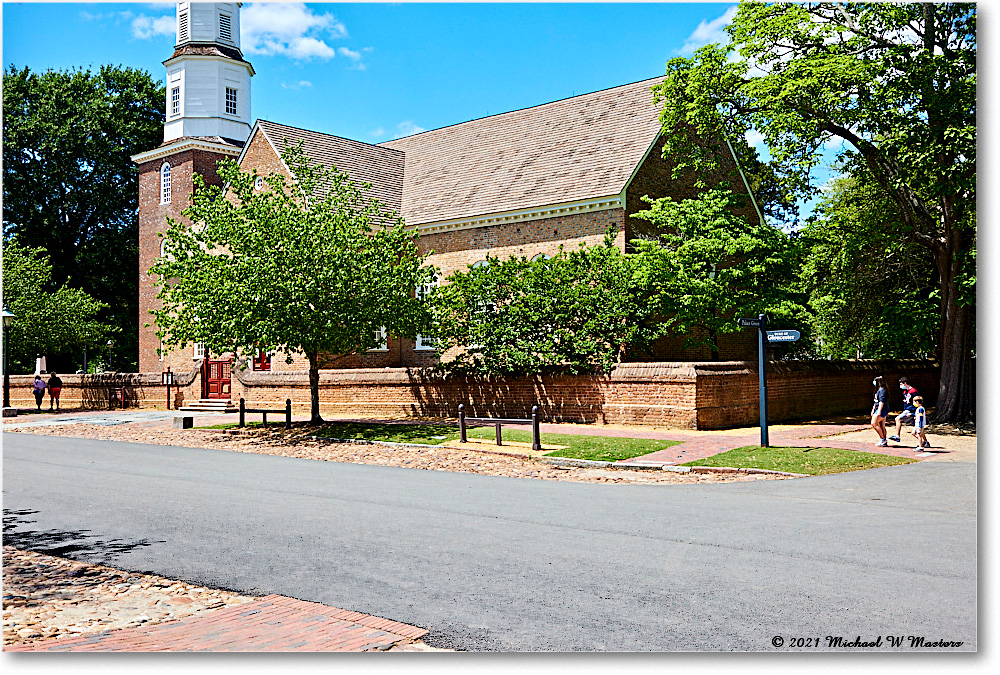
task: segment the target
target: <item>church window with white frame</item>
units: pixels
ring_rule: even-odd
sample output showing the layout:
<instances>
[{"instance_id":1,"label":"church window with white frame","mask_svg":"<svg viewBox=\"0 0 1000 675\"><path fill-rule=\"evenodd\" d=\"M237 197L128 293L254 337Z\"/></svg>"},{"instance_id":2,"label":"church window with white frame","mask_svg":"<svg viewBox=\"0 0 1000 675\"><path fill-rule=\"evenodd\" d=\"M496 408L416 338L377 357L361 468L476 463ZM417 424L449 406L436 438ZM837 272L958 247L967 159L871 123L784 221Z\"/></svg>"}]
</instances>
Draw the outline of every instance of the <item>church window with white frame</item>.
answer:
<instances>
[{"instance_id":1,"label":"church window with white frame","mask_svg":"<svg viewBox=\"0 0 1000 675\"><path fill-rule=\"evenodd\" d=\"M375 335L378 346L369 350L371 352L377 352L388 351L387 332L387 328L383 327L376 331Z\"/></svg>"},{"instance_id":2,"label":"church window with white frame","mask_svg":"<svg viewBox=\"0 0 1000 675\"><path fill-rule=\"evenodd\" d=\"M161 183L160 185L161 189L161 204L167 204L171 203L171 169L170 164L165 162L161 167L160 173Z\"/></svg>"},{"instance_id":3,"label":"church window with white frame","mask_svg":"<svg viewBox=\"0 0 1000 675\"><path fill-rule=\"evenodd\" d=\"M418 299L425 300L438 285L438 280L435 274L431 282L416 287L415 291L415 295ZM430 351L435 349L434 338L420 335L416 335L414 350L419 351Z\"/></svg>"},{"instance_id":4,"label":"church window with white frame","mask_svg":"<svg viewBox=\"0 0 1000 675\"><path fill-rule=\"evenodd\" d=\"M193 354L192 359L201 359L205 358L205 343L194 343L192 353Z\"/></svg>"},{"instance_id":5,"label":"church window with white frame","mask_svg":"<svg viewBox=\"0 0 1000 675\"><path fill-rule=\"evenodd\" d=\"M180 87L171 87L171 116L176 116L180 114Z\"/></svg>"},{"instance_id":6,"label":"church window with white frame","mask_svg":"<svg viewBox=\"0 0 1000 675\"><path fill-rule=\"evenodd\" d=\"M227 87L226 90L225 113L232 115L237 115L237 89L229 87Z\"/></svg>"}]
</instances>

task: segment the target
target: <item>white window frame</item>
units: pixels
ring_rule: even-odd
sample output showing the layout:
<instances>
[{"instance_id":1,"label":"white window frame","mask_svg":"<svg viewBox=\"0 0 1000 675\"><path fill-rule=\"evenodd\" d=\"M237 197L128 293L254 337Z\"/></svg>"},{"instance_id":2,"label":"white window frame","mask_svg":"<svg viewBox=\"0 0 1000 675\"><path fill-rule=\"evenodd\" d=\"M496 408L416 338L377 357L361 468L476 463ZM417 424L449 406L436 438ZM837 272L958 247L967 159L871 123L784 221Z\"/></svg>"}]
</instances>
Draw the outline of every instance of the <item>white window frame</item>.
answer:
<instances>
[{"instance_id":1,"label":"white window frame","mask_svg":"<svg viewBox=\"0 0 1000 675\"><path fill-rule=\"evenodd\" d=\"M158 351L159 361L162 362L164 361L164 351L162 339L159 343L159 347Z\"/></svg>"},{"instance_id":2,"label":"white window frame","mask_svg":"<svg viewBox=\"0 0 1000 675\"><path fill-rule=\"evenodd\" d=\"M192 352L193 356L191 357L195 360L200 359L205 359L205 343L199 343L193 343Z\"/></svg>"},{"instance_id":3,"label":"white window frame","mask_svg":"<svg viewBox=\"0 0 1000 675\"><path fill-rule=\"evenodd\" d=\"M434 338L417 335L414 346L414 351L431 351L435 350L434 342ZM439 281L436 274L431 282L416 287L415 292L415 296L419 299L425 299L430 292L439 285Z\"/></svg>"},{"instance_id":4,"label":"white window frame","mask_svg":"<svg viewBox=\"0 0 1000 675\"><path fill-rule=\"evenodd\" d=\"M531 262L539 262L551 259L551 255L544 253L539 253L531 258Z\"/></svg>"},{"instance_id":5,"label":"white window frame","mask_svg":"<svg viewBox=\"0 0 1000 675\"><path fill-rule=\"evenodd\" d=\"M171 87L170 97L171 95L171 110L170 114L172 118L180 115L180 107L181 103L180 98L180 86Z\"/></svg>"},{"instance_id":6,"label":"white window frame","mask_svg":"<svg viewBox=\"0 0 1000 675\"><path fill-rule=\"evenodd\" d=\"M236 116L238 115L238 89L233 87L225 87L225 110L226 114ZM232 103L232 110L230 110L230 102ZM230 94L232 95L232 99L230 100Z\"/></svg>"},{"instance_id":7,"label":"white window frame","mask_svg":"<svg viewBox=\"0 0 1000 675\"><path fill-rule=\"evenodd\" d=\"M171 200L172 186L171 167L168 162L164 162L161 166L160 173L160 204L170 204Z\"/></svg>"},{"instance_id":8,"label":"white window frame","mask_svg":"<svg viewBox=\"0 0 1000 675\"><path fill-rule=\"evenodd\" d=\"M376 336L379 341L379 346L368 350L370 352L384 352L388 351L388 337L386 328L383 327L376 331Z\"/></svg>"}]
</instances>

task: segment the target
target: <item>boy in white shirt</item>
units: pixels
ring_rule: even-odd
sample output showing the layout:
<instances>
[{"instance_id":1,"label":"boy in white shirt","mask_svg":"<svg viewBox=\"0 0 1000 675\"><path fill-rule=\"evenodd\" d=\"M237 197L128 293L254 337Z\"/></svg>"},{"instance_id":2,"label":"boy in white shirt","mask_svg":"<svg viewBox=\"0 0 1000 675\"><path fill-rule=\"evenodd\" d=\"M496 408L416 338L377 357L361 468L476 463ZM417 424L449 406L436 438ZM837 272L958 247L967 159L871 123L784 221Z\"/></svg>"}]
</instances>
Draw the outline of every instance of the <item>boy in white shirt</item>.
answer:
<instances>
[{"instance_id":1,"label":"boy in white shirt","mask_svg":"<svg viewBox=\"0 0 1000 675\"><path fill-rule=\"evenodd\" d=\"M925 429L927 424L926 415L926 411L923 405L923 398L920 396L914 396L912 401L916 408L914 415L914 425L911 433L918 439L918 445L914 450L919 450L930 447L930 444L926 437Z\"/></svg>"}]
</instances>

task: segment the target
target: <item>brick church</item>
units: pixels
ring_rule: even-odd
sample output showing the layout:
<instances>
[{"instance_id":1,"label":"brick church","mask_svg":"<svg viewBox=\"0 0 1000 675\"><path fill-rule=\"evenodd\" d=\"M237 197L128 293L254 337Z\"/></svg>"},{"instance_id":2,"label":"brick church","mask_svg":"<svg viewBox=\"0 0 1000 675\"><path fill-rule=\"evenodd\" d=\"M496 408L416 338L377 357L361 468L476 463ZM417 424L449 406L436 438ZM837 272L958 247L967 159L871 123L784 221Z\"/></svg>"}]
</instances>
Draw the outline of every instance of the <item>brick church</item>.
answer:
<instances>
[{"instance_id":1,"label":"brick church","mask_svg":"<svg viewBox=\"0 0 1000 675\"><path fill-rule=\"evenodd\" d=\"M177 43L166 62L166 118L163 144L133 157L139 172L139 371L149 374L170 366L175 373L198 371L204 398L230 398L231 355L205 354L200 345L162 353L149 310L157 306L156 289L148 270L161 251L160 233L167 231L167 216L178 220L192 192L194 172L218 185L216 162L230 157L246 170L289 172L279 157L284 147L301 141L310 160L345 171L353 181L370 183L372 195L400 214L419 234L419 248L434 251L427 262L440 270L440 279L492 256L550 256L564 246L600 243L610 224L618 227L617 245L623 247L645 223L632 218L644 206L641 196L683 198L695 194L690 181L671 181L669 163L662 158L661 128L650 88L660 77L452 125L375 145L251 117L251 81L255 71L241 53L239 3L182 3L177 4ZM380 349L328 361L326 368L416 367L434 364L437 355L425 341L386 336ZM695 361L710 358L707 350L682 350L680 339L664 342L655 359L662 361ZM305 359L290 364L255 353L249 366L256 371L304 371ZM749 344L738 333L720 342L722 359L747 359Z\"/></svg>"}]
</instances>

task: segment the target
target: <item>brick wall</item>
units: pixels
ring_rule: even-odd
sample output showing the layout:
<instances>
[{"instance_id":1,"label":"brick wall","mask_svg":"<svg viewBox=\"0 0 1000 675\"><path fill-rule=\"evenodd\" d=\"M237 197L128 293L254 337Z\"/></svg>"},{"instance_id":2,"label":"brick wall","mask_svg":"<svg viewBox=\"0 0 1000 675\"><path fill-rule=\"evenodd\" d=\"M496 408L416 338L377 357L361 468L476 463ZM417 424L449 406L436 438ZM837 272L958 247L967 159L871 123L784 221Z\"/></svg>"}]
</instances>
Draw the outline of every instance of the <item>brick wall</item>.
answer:
<instances>
[{"instance_id":1,"label":"brick wall","mask_svg":"<svg viewBox=\"0 0 1000 675\"><path fill-rule=\"evenodd\" d=\"M672 363L622 363L608 376L541 376L514 378L484 378L446 377L427 369L391 368L323 370L320 374L321 412L327 416L430 417L457 417L457 405L464 402L470 415L527 417L533 404L541 407L545 421L573 421L713 429L755 425L759 419L756 364L751 362ZM890 409L897 412L903 403L896 382L905 373L931 408L935 404L939 371L932 363L920 361L815 361L769 363L769 419L773 422L816 419L835 414L869 414L874 390L870 380L881 373L889 386ZM259 372L233 369L233 401L242 397L253 403L279 407L289 398L297 412L309 411L308 375L304 372ZM131 376L132 400L141 407L165 407L165 391L158 372ZM200 377L196 370L176 373L172 400L181 406L200 397ZM17 407L35 407L30 392L31 376L11 376L11 401ZM67 375L64 379L63 407L77 407L84 399L81 388L89 376Z\"/></svg>"}]
</instances>

